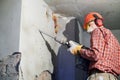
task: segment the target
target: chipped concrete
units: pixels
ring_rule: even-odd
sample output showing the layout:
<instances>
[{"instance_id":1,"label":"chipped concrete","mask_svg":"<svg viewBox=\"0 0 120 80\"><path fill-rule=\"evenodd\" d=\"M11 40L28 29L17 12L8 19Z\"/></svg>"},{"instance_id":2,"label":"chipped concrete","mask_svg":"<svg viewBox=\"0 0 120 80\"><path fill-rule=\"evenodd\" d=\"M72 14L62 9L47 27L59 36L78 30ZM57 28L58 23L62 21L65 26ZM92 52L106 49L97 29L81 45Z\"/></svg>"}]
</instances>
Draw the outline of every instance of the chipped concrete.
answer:
<instances>
[{"instance_id":1,"label":"chipped concrete","mask_svg":"<svg viewBox=\"0 0 120 80\"><path fill-rule=\"evenodd\" d=\"M35 80L52 80L51 75L52 74L48 71L46 70L42 72L41 73L38 77L37 74Z\"/></svg>"},{"instance_id":2,"label":"chipped concrete","mask_svg":"<svg viewBox=\"0 0 120 80\"><path fill-rule=\"evenodd\" d=\"M53 59L52 55L56 55L53 49L54 49L55 45L55 41L51 38L43 34L41 35L39 32L40 29L42 31L49 34L50 35L55 36L54 27L54 23L52 19L52 13L53 13L47 4L42 0L22 0L22 4L21 19L20 36L20 42L19 51L23 53L21 59L21 65L20 63L21 70L20 79L18 80L34 80L34 79L36 75L40 75L42 71L48 70L51 74L53 71L53 63L51 59Z\"/></svg>"},{"instance_id":3,"label":"chipped concrete","mask_svg":"<svg viewBox=\"0 0 120 80\"><path fill-rule=\"evenodd\" d=\"M8 56L4 58L0 61L0 80L19 80L19 65L21 57L21 53L20 52L17 52L13 53L13 54Z\"/></svg>"}]
</instances>

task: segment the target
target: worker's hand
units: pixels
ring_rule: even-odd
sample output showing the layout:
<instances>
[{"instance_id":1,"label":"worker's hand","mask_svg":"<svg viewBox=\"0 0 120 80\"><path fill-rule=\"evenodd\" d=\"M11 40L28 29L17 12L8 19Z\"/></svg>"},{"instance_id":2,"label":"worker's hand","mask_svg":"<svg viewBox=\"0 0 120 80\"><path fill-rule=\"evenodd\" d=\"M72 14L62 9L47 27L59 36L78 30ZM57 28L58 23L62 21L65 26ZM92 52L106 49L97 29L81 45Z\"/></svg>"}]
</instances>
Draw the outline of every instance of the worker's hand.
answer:
<instances>
[{"instance_id":1,"label":"worker's hand","mask_svg":"<svg viewBox=\"0 0 120 80\"><path fill-rule=\"evenodd\" d=\"M69 51L74 55L76 55L81 49L83 45L81 45L73 41L69 41L70 46Z\"/></svg>"}]
</instances>

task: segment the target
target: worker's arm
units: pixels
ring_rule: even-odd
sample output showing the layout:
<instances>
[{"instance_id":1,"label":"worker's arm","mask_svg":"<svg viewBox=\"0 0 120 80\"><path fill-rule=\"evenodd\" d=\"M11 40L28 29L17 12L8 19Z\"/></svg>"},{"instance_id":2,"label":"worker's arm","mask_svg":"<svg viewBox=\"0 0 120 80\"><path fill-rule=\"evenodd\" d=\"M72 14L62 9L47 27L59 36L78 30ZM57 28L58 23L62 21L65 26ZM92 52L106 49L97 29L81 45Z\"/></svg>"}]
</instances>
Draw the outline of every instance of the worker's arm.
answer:
<instances>
[{"instance_id":1,"label":"worker's arm","mask_svg":"<svg viewBox=\"0 0 120 80\"><path fill-rule=\"evenodd\" d=\"M81 56L89 60L96 61L102 58L104 54L105 43L103 35L99 29L97 29L92 33L91 40L91 47L88 49L82 49L80 50Z\"/></svg>"},{"instance_id":2,"label":"worker's arm","mask_svg":"<svg viewBox=\"0 0 120 80\"><path fill-rule=\"evenodd\" d=\"M97 30L92 33L93 35L91 37L91 47L86 49L87 48L83 48L83 45L77 44L73 41L69 41L71 47L70 48L70 52L74 55L79 54L77 53L81 54L81 56L87 59L92 61L96 61L101 58L102 58L103 53L104 49L105 41L104 40L103 33L102 35L101 30L100 32L98 28Z\"/></svg>"}]
</instances>

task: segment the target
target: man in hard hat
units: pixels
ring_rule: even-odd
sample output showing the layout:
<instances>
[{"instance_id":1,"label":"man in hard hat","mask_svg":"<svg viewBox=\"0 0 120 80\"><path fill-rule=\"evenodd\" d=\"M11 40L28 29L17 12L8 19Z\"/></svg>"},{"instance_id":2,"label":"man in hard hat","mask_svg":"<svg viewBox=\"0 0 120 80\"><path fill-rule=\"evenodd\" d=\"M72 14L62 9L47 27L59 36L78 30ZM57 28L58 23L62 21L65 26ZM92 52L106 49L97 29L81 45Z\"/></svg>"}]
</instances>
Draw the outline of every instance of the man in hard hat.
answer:
<instances>
[{"instance_id":1,"label":"man in hard hat","mask_svg":"<svg viewBox=\"0 0 120 80\"><path fill-rule=\"evenodd\" d=\"M106 29L103 24L103 18L99 13L95 12L91 12L87 14L84 21L84 27L83 27L87 32L91 34L90 44L90 48L85 49L84 47L83 49L83 45L77 44L73 41L69 41L69 43L71 47L69 48L70 52L74 55L79 54L83 57L89 60L90 61L89 70L89 75L88 80L117 80L117 77L120 73L120 45L118 41L109 29Z\"/></svg>"}]
</instances>

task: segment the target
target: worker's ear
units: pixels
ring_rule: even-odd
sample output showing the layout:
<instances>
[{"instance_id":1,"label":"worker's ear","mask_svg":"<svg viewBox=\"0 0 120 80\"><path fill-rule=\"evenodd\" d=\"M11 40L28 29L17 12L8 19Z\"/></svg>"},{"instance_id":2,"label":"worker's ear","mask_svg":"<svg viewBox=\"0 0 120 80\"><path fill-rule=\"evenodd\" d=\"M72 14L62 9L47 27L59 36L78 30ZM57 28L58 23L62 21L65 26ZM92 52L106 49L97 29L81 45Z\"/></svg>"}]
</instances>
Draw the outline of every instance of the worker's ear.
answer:
<instances>
[{"instance_id":1,"label":"worker's ear","mask_svg":"<svg viewBox=\"0 0 120 80\"><path fill-rule=\"evenodd\" d=\"M103 21L100 19L95 19L95 24L99 27L103 25Z\"/></svg>"},{"instance_id":2,"label":"worker's ear","mask_svg":"<svg viewBox=\"0 0 120 80\"><path fill-rule=\"evenodd\" d=\"M95 21L95 23L98 27L103 26L103 20L100 18L95 14L92 15L95 17L94 23Z\"/></svg>"}]
</instances>

